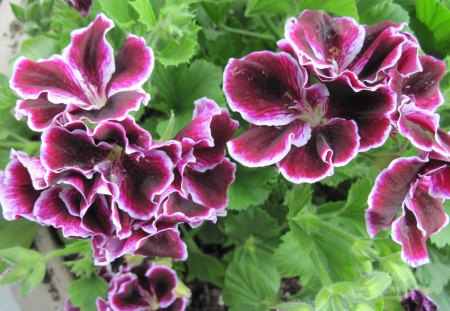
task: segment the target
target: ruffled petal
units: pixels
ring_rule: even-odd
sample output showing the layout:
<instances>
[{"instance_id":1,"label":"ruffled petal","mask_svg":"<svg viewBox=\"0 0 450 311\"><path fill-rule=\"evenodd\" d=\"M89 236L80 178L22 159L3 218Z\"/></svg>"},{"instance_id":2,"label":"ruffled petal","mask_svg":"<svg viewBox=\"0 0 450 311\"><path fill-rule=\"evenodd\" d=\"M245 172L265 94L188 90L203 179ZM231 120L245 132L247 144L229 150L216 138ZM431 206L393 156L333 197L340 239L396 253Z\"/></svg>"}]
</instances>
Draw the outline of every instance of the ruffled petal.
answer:
<instances>
[{"instance_id":1,"label":"ruffled petal","mask_svg":"<svg viewBox=\"0 0 450 311\"><path fill-rule=\"evenodd\" d=\"M299 57L300 62L304 65L312 64L312 68L318 74L320 78L328 79L338 75L346 69L360 51L364 41L365 32L364 27L357 24L355 20L346 17L340 18L333 18L327 14L321 12L305 10L298 19L292 18L287 21L285 27L285 36L292 48Z\"/></svg>"},{"instance_id":2,"label":"ruffled petal","mask_svg":"<svg viewBox=\"0 0 450 311\"><path fill-rule=\"evenodd\" d=\"M120 194L117 200L118 207L129 214L132 218L144 220L150 219L154 214L159 204L155 201L155 196L163 193L173 180L173 164L168 156L162 151L153 150L146 152L145 157L142 157L137 160L130 158L123 159L120 168L113 170L108 178L113 182L119 184Z\"/></svg>"},{"instance_id":3,"label":"ruffled petal","mask_svg":"<svg viewBox=\"0 0 450 311\"><path fill-rule=\"evenodd\" d=\"M289 125L280 127L268 126L252 126L245 132L238 137L232 140L227 144L230 155L239 162L249 167L258 167L272 165L282 160L288 153L291 149L293 145L300 147L306 144L311 139L311 128L306 122L296 121Z\"/></svg>"},{"instance_id":4,"label":"ruffled petal","mask_svg":"<svg viewBox=\"0 0 450 311\"><path fill-rule=\"evenodd\" d=\"M190 224L194 224L199 223L205 220L210 220L214 222L216 217L214 209L209 208L201 204L196 203L190 199L186 198L182 196L177 192L173 192L164 203L164 213L158 218L158 222L167 222L167 221L179 223L180 222L185 222Z\"/></svg>"},{"instance_id":5,"label":"ruffled petal","mask_svg":"<svg viewBox=\"0 0 450 311\"><path fill-rule=\"evenodd\" d=\"M269 125L274 126L285 125L291 122L297 117L298 111L290 108L304 100L304 87L307 80L306 73L290 55L285 53L275 53L264 51L250 54L241 59L231 59L225 69L223 87L229 105L232 110L240 113L245 120L256 125Z\"/></svg>"},{"instance_id":6,"label":"ruffled petal","mask_svg":"<svg viewBox=\"0 0 450 311\"><path fill-rule=\"evenodd\" d=\"M85 110L78 110L68 113L68 119L71 121L82 119L86 119L94 123L98 123L110 120L124 120L129 115L130 111L136 111L140 108L140 104L148 102L148 94L138 91L126 91L117 93L109 97L105 105L101 109Z\"/></svg>"},{"instance_id":7,"label":"ruffled petal","mask_svg":"<svg viewBox=\"0 0 450 311\"><path fill-rule=\"evenodd\" d=\"M60 126L55 126L43 133L42 137L41 156L42 161L45 166L54 171L62 171L71 168L75 168L87 173L91 172L96 164L105 160L111 148L103 144L100 146L96 146L92 138L84 131L78 130L70 131Z\"/></svg>"},{"instance_id":8,"label":"ruffled petal","mask_svg":"<svg viewBox=\"0 0 450 311\"><path fill-rule=\"evenodd\" d=\"M36 203L34 211L37 221L43 224L52 226L56 228L60 228L65 237L87 237L91 234L80 226L81 220L79 217L74 217L67 210L66 206L59 196L63 188L61 187L53 187L43 191Z\"/></svg>"},{"instance_id":9,"label":"ruffled petal","mask_svg":"<svg viewBox=\"0 0 450 311\"><path fill-rule=\"evenodd\" d=\"M183 182L183 188L191 195L194 202L201 204L209 208L218 209L224 209L227 205L227 191L229 187L234 180L235 176L236 166L227 159L224 159L223 162L211 169L203 172L199 172L194 170L187 170L184 175Z\"/></svg>"},{"instance_id":10,"label":"ruffled petal","mask_svg":"<svg viewBox=\"0 0 450 311\"><path fill-rule=\"evenodd\" d=\"M379 87L374 90L367 90L355 91L343 76L329 83L325 83L330 93L330 104L328 109L328 115L332 117L337 117L355 121L358 127L358 133L360 137L360 151L365 151L382 145L388 138L391 128L390 114L395 110L395 106L394 93L387 87Z\"/></svg>"},{"instance_id":11,"label":"ruffled petal","mask_svg":"<svg viewBox=\"0 0 450 311\"><path fill-rule=\"evenodd\" d=\"M115 71L109 83L108 90L109 96L120 91L129 90L134 90L142 86L144 82L148 79L153 69L154 63L154 56L151 48L147 47L144 39L133 35L129 35L115 59Z\"/></svg>"},{"instance_id":12,"label":"ruffled petal","mask_svg":"<svg viewBox=\"0 0 450 311\"><path fill-rule=\"evenodd\" d=\"M439 115L427 111L419 108L412 102L404 102L398 109L400 116L397 125L400 134L407 138L418 148L430 152L435 144L435 136L439 123Z\"/></svg>"},{"instance_id":13,"label":"ruffled petal","mask_svg":"<svg viewBox=\"0 0 450 311\"><path fill-rule=\"evenodd\" d=\"M47 99L47 95L43 92L37 99L33 99L18 101L15 111L16 111L16 118L21 120L24 116L28 118L27 123L30 128L34 131L43 131L50 127L54 120L58 119L59 116L65 111L67 106L63 104L55 104L51 102Z\"/></svg>"},{"instance_id":14,"label":"ruffled petal","mask_svg":"<svg viewBox=\"0 0 450 311\"><path fill-rule=\"evenodd\" d=\"M81 16L86 17L87 17L92 5L92 0L68 0L68 4L80 13Z\"/></svg>"},{"instance_id":15,"label":"ruffled petal","mask_svg":"<svg viewBox=\"0 0 450 311\"><path fill-rule=\"evenodd\" d=\"M361 53L349 67L349 70L357 74L360 79L367 83L375 83L379 78L379 73L395 66L399 60L402 54L402 45L407 41L406 37L398 32L398 30L393 27L389 27L380 33L372 43Z\"/></svg>"},{"instance_id":16,"label":"ruffled petal","mask_svg":"<svg viewBox=\"0 0 450 311\"><path fill-rule=\"evenodd\" d=\"M373 188L369 196L368 203L369 206L365 214L367 230L371 238L381 230L390 226L396 217L404 202L411 185L419 171L423 168L427 161L417 157L411 157L409 158L400 158L393 161L387 169L383 170L376 180Z\"/></svg>"},{"instance_id":17,"label":"ruffled petal","mask_svg":"<svg viewBox=\"0 0 450 311\"><path fill-rule=\"evenodd\" d=\"M429 190L430 195L436 198L441 198L450 199L450 167L446 166L442 171L437 174L431 176L430 179L430 192Z\"/></svg>"},{"instance_id":18,"label":"ruffled petal","mask_svg":"<svg viewBox=\"0 0 450 311\"><path fill-rule=\"evenodd\" d=\"M34 206L42 191L36 190L33 184L32 177L29 169L17 157L13 150L11 153L11 160L6 167L4 172L0 172L0 203L3 213L3 217L7 220L12 220L24 217L34 221L35 217L33 213Z\"/></svg>"},{"instance_id":19,"label":"ruffled petal","mask_svg":"<svg viewBox=\"0 0 450 311\"><path fill-rule=\"evenodd\" d=\"M187 256L187 250L186 246L181 239L177 230L166 230L158 233L149 237L145 240L145 244L137 250L136 254L137 253L147 257L168 257L179 260L186 260Z\"/></svg>"},{"instance_id":20,"label":"ruffled petal","mask_svg":"<svg viewBox=\"0 0 450 311\"><path fill-rule=\"evenodd\" d=\"M359 138L356 125L354 121L339 119L332 119L326 125L314 127L312 137L305 146L299 147L293 147L286 157L277 164L284 177L290 181L296 183L306 182L313 183L333 174L333 166L341 166L347 163L357 155L359 144Z\"/></svg>"},{"instance_id":21,"label":"ruffled petal","mask_svg":"<svg viewBox=\"0 0 450 311\"><path fill-rule=\"evenodd\" d=\"M161 265L157 266L153 266L150 270L148 270L145 275L149 282L152 294L155 295L158 301L161 308L167 307L173 303L176 299L175 292L178 282L176 273L168 267Z\"/></svg>"},{"instance_id":22,"label":"ruffled petal","mask_svg":"<svg viewBox=\"0 0 450 311\"><path fill-rule=\"evenodd\" d=\"M443 205L444 199L436 198L431 197L428 192L429 188L428 181L422 180L416 187L412 196L408 195L405 202L407 207L414 215L417 222L417 228L421 231L426 240L430 235L439 231L447 225L449 220L447 215L444 210Z\"/></svg>"},{"instance_id":23,"label":"ruffled petal","mask_svg":"<svg viewBox=\"0 0 450 311\"><path fill-rule=\"evenodd\" d=\"M392 237L394 241L402 245L402 254L401 252L402 259L413 267L416 267L428 263L429 259L426 244L426 239L418 228L416 219L413 213L406 208L404 208L404 212L392 225Z\"/></svg>"},{"instance_id":24,"label":"ruffled petal","mask_svg":"<svg viewBox=\"0 0 450 311\"><path fill-rule=\"evenodd\" d=\"M403 93L413 98L413 100L417 107L433 112L439 105L443 103L444 99L439 89L439 83L446 71L444 62L431 56L425 55L421 55L420 60L423 70L408 77L403 84Z\"/></svg>"},{"instance_id":25,"label":"ruffled petal","mask_svg":"<svg viewBox=\"0 0 450 311\"><path fill-rule=\"evenodd\" d=\"M61 56L52 56L49 60L45 60L36 62L23 58L19 58L16 62L10 84L12 89L16 91L21 98L26 99L37 99L43 92L47 92L48 100L54 103L67 104L74 104L86 108L91 107L91 103L85 93L85 91L78 81L79 79L74 74L73 70Z\"/></svg>"},{"instance_id":26,"label":"ruffled petal","mask_svg":"<svg viewBox=\"0 0 450 311\"><path fill-rule=\"evenodd\" d=\"M103 14L99 14L93 22L85 28L79 29L72 32L71 37L71 43L63 52L64 57L66 58L83 85L86 95L89 98L91 105L97 109L103 106L106 100L106 87L110 80L115 69L113 49L110 44L106 41L106 34L115 24Z\"/></svg>"}]
</instances>

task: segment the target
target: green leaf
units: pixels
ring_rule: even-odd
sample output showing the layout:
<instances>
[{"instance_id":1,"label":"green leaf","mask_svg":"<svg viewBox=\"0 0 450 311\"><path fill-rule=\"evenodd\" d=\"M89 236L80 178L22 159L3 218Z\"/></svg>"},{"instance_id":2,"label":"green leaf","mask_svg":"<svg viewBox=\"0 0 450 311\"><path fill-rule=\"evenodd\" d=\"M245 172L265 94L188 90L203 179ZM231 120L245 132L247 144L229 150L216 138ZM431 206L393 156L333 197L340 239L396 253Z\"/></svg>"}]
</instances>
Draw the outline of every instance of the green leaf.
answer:
<instances>
[{"instance_id":1,"label":"green leaf","mask_svg":"<svg viewBox=\"0 0 450 311\"><path fill-rule=\"evenodd\" d=\"M258 207L253 207L244 211L243 211L236 215L229 215L225 220L225 232L229 237L238 241L242 241L251 236L256 237L262 240L277 236L280 230L280 228L277 221L266 212Z\"/></svg>"},{"instance_id":2,"label":"green leaf","mask_svg":"<svg viewBox=\"0 0 450 311\"><path fill-rule=\"evenodd\" d=\"M395 3L391 0L384 0L375 2L370 0L358 0L357 5L359 14L359 18L360 23L365 24L373 24L388 20L393 21L398 23L409 22L409 16L408 12L399 5Z\"/></svg>"},{"instance_id":3,"label":"green leaf","mask_svg":"<svg viewBox=\"0 0 450 311\"><path fill-rule=\"evenodd\" d=\"M25 16L25 12L24 8L13 3L10 3L10 6L12 11L14 15L20 22L24 23L26 20Z\"/></svg>"},{"instance_id":4,"label":"green leaf","mask_svg":"<svg viewBox=\"0 0 450 311\"><path fill-rule=\"evenodd\" d=\"M223 101L223 94L221 90L222 76L222 69L215 65L204 60L197 60L188 65L181 65L177 67L172 67L165 68L161 66L156 66L152 76L152 80L156 95L153 101L153 106L158 109L169 113L171 109L175 115L173 133L176 133L191 120L194 107L194 101L203 97L207 97L214 100L219 103ZM162 136L168 124L169 119L159 123L156 131Z\"/></svg>"},{"instance_id":5,"label":"green leaf","mask_svg":"<svg viewBox=\"0 0 450 311\"><path fill-rule=\"evenodd\" d=\"M358 287L362 300L372 300L378 297L391 285L392 279L387 273L379 272L374 272L364 277Z\"/></svg>"},{"instance_id":6,"label":"green leaf","mask_svg":"<svg viewBox=\"0 0 450 311\"><path fill-rule=\"evenodd\" d=\"M270 253L255 247L252 243L248 243L245 248L235 252L233 259L226 271L225 276L225 287L223 293L223 298L228 305L245 304L252 306L260 306L261 310L265 310L275 302L280 284L280 277L276 269Z\"/></svg>"},{"instance_id":7,"label":"green leaf","mask_svg":"<svg viewBox=\"0 0 450 311\"><path fill-rule=\"evenodd\" d=\"M43 280L46 272L46 268L45 264L42 260L38 262L35 262L33 267L27 276L25 277L21 286L20 293L23 295L25 295L42 283Z\"/></svg>"},{"instance_id":8,"label":"green leaf","mask_svg":"<svg viewBox=\"0 0 450 311\"><path fill-rule=\"evenodd\" d=\"M47 58L53 54L57 53L57 41L49 38L42 35L43 36L38 36L26 39L22 44L20 55L35 61L42 58Z\"/></svg>"},{"instance_id":9,"label":"green leaf","mask_svg":"<svg viewBox=\"0 0 450 311\"><path fill-rule=\"evenodd\" d=\"M418 26L412 28L421 40L423 38L430 33L435 42L428 41L427 45L422 44L422 48L426 51L429 49L440 53L440 56L446 56L450 51L450 27L447 26L450 24L450 12L447 8L437 1L433 0L416 0L416 16L418 21L426 28L427 32L421 31L423 32L415 31ZM434 46L429 45L434 43Z\"/></svg>"},{"instance_id":10,"label":"green leaf","mask_svg":"<svg viewBox=\"0 0 450 311\"><path fill-rule=\"evenodd\" d=\"M103 11L112 19L113 19L116 24L125 29L130 28L134 23L129 11L128 2L127 0L99 0Z\"/></svg>"},{"instance_id":11,"label":"green leaf","mask_svg":"<svg viewBox=\"0 0 450 311\"><path fill-rule=\"evenodd\" d=\"M273 180L277 176L277 171L272 167L256 168L247 168L237 164L236 178L234 182L230 187L228 191L228 196L229 200L228 205L228 210L244 210L252 206L256 206L263 203L268 198L270 191L269 181Z\"/></svg>"},{"instance_id":12,"label":"green leaf","mask_svg":"<svg viewBox=\"0 0 450 311\"><path fill-rule=\"evenodd\" d=\"M338 1L332 0L300 0L299 2L300 12L305 9L318 10L322 10L327 11L335 15L342 16L349 16L354 18L358 21L358 11L354 0L342 0Z\"/></svg>"},{"instance_id":13,"label":"green leaf","mask_svg":"<svg viewBox=\"0 0 450 311\"><path fill-rule=\"evenodd\" d=\"M400 257L400 253L396 253L384 258L380 266L381 270L387 272L392 278L392 282L394 291L401 293L406 293L409 289L417 287L417 283L413 274L410 267L404 263Z\"/></svg>"},{"instance_id":14,"label":"green leaf","mask_svg":"<svg viewBox=\"0 0 450 311\"><path fill-rule=\"evenodd\" d=\"M219 287L223 287L225 270L224 265L217 259L211 256L205 254L191 241L187 242L189 255L187 262L188 269L187 282L196 278L200 280L205 282L209 282Z\"/></svg>"},{"instance_id":15,"label":"green leaf","mask_svg":"<svg viewBox=\"0 0 450 311\"><path fill-rule=\"evenodd\" d=\"M138 21L143 24L148 32L150 29L156 25L156 19L154 14L153 9L149 0L136 0L134 1L130 1L130 5L135 9L139 16L139 17Z\"/></svg>"},{"instance_id":16,"label":"green leaf","mask_svg":"<svg viewBox=\"0 0 450 311\"><path fill-rule=\"evenodd\" d=\"M446 261L445 263L439 262L433 262L426 265L419 267L416 271L416 276L422 286L425 286L429 291L437 294L441 293L448 284L450 284L450 267Z\"/></svg>"},{"instance_id":17,"label":"green leaf","mask_svg":"<svg viewBox=\"0 0 450 311\"><path fill-rule=\"evenodd\" d=\"M108 283L103 279L95 275L91 275L90 277L82 278L76 280L70 284L68 289L69 293L73 306L81 308L81 310L86 311L97 311L96 302L97 298L105 298L108 287Z\"/></svg>"},{"instance_id":18,"label":"green leaf","mask_svg":"<svg viewBox=\"0 0 450 311\"><path fill-rule=\"evenodd\" d=\"M42 260L42 256L39 252L22 247L18 246L16 246L9 248L0 250L0 258L8 263L14 265L18 265L26 267L33 267L34 264Z\"/></svg>"},{"instance_id":19,"label":"green leaf","mask_svg":"<svg viewBox=\"0 0 450 311\"><path fill-rule=\"evenodd\" d=\"M299 240L294 237L291 230L282 237L282 242L276 250L273 256L276 266L280 274L284 277L288 277L301 276L303 285L307 285L316 275L313 264L310 257L309 250L302 245Z\"/></svg>"},{"instance_id":20,"label":"green leaf","mask_svg":"<svg viewBox=\"0 0 450 311\"><path fill-rule=\"evenodd\" d=\"M285 199L285 203L289 208L289 217L292 218L296 216L303 208L311 204L312 194L312 190L310 184L305 184L301 185L297 185L293 187L294 188L287 193Z\"/></svg>"},{"instance_id":21,"label":"green leaf","mask_svg":"<svg viewBox=\"0 0 450 311\"><path fill-rule=\"evenodd\" d=\"M443 248L447 246L450 246L450 227L448 224L447 226L437 233L433 234L430 238L431 242L437 246L439 248ZM450 202L449 200L445 200L444 204L445 212L450 215Z\"/></svg>"},{"instance_id":22,"label":"green leaf","mask_svg":"<svg viewBox=\"0 0 450 311\"><path fill-rule=\"evenodd\" d=\"M157 52L157 59L162 65L167 66L176 66L182 63L188 62L194 55L197 49L198 44L196 38L184 37L177 42L173 41L168 42L163 49Z\"/></svg>"},{"instance_id":23,"label":"green leaf","mask_svg":"<svg viewBox=\"0 0 450 311\"><path fill-rule=\"evenodd\" d=\"M18 267L10 268L6 269L0 276L0 285L4 285L9 283L13 283L18 281L22 279L29 273L29 269L25 267L17 266Z\"/></svg>"},{"instance_id":24,"label":"green leaf","mask_svg":"<svg viewBox=\"0 0 450 311\"><path fill-rule=\"evenodd\" d=\"M293 0L280 0L276 1L270 0L249 0L247 6L245 13L246 16L249 16L257 14L272 13L289 13L293 11L295 7L295 4Z\"/></svg>"}]
</instances>

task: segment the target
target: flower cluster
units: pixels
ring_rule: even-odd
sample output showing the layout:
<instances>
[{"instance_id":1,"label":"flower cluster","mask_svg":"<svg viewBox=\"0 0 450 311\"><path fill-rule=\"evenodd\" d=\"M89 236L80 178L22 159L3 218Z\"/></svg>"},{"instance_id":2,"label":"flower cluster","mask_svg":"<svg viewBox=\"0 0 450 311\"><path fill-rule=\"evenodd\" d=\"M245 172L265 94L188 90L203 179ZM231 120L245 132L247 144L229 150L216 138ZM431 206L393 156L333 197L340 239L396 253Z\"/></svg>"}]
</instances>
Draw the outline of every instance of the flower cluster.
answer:
<instances>
[{"instance_id":1,"label":"flower cluster","mask_svg":"<svg viewBox=\"0 0 450 311\"><path fill-rule=\"evenodd\" d=\"M178 284L177 274L169 267L152 263L143 263L136 266L124 265L119 267L118 273L104 273L103 277L106 279L109 284L106 301L100 298L97 301L97 309L100 311L118 311L133 310L137 311L141 310L156 311L160 310L175 311L180 311L185 309L187 301L186 297L178 297L176 291Z\"/></svg>"},{"instance_id":2,"label":"flower cluster","mask_svg":"<svg viewBox=\"0 0 450 311\"><path fill-rule=\"evenodd\" d=\"M16 108L18 118L27 116L30 129L43 132L40 157L31 157L20 151L11 150L11 161L0 175L0 201L5 219L11 220L25 217L40 224L60 228L65 237L91 238L96 264L105 264L125 254L139 254L150 257L167 257L183 260L187 256L186 247L179 237L178 224L183 222L195 227L206 220L216 221L216 217L225 215L227 189L234 180L235 166L225 156L225 145L238 127L238 123L231 119L227 111L218 107L214 101L204 98L196 101L193 120L184 127L174 139L164 142L153 141L149 132L139 126L128 113L147 101L150 96L141 89L153 69L153 55L143 39L130 35L116 57L105 36L114 23L101 14L86 28L72 32L72 43L64 50L63 55L36 62L26 59L18 59L10 86L22 97Z\"/></svg>"},{"instance_id":3,"label":"flower cluster","mask_svg":"<svg viewBox=\"0 0 450 311\"><path fill-rule=\"evenodd\" d=\"M299 18L291 18L285 24L285 38L277 42L282 53L255 52L240 59L230 59L224 74L224 91L231 109L239 113L251 125L245 132L228 143L230 155L245 166L256 167L276 164L284 177L294 183L315 182L333 174L333 167L345 165L359 153L382 145L387 139L393 126L419 150L420 157L397 159L378 178L369 200L369 208L366 214L368 232L372 236L382 229L393 226L393 239L403 245L403 259L416 267L428 260L425 241L449 222L442 206L443 200L450 195L449 187L446 183L450 141L448 135L439 129L439 116L435 110L444 102L438 84L445 73L445 63L428 55L419 55L419 44L411 34L401 31L404 26L389 21L371 25L360 25L350 17L334 18L324 13L313 11L304 11ZM404 214L397 218L400 209Z\"/></svg>"}]
</instances>

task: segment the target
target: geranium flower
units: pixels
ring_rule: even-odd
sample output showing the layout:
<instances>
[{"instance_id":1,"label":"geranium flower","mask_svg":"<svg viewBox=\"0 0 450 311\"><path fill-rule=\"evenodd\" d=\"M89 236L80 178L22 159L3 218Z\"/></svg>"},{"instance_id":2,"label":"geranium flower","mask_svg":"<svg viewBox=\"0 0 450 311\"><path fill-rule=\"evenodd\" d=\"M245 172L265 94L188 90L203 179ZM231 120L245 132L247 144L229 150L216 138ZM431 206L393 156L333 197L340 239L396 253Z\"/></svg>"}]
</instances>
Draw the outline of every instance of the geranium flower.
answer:
<instances>
[{"instance_id":1,"label":"geranium flower","mask_svg":"<svg viewBox=\"0 0 450 311\"><path fill-rule=\"evenodd\" d=\"M106 33L114 26L113 22L101 13L88 27L73 32L70 45L63 51L63 55L54 55L48 59L35 62L25 58L19 58L15 65L10 85L23 100L17 102L16 115L19 119L27 115L29 127L36 131L42 131L49 127L56 118L61 123L81 119L86 119L95 123L105 120L123 120L131 110L137 110L141 102L147 104L149 97L141 88L142 84L147 80L153 68L154 59L152 50L145 45L144 39L132 35L128 36L122 48L115 58L112 46L105 40Z\"/></svg>"},{"instance_id":2,"label":"geranium flower","mask_svg":"<svg viewBox=\"0 0 450 311\"><path fill-rule=\"evenodd\" d=\"M168 198L164 203L164 217L160 220L169 221L186 222L196 226L206 220L216 221L217 216L224 216L227 203L227 191L234 179L236 167L225 156L225 146L238 127L238 122L231 119L226 109L221 108L213 101L205 97L196 101L192 120L174 137L175 141L180 141L182 148L181 160L176 165L174 182L167 192ZM170 141L160 147L165 148L174 143Z\"/></svg>"},{"instance_id":3,"label":"geranium flower","mask_svg":"<svg viewBox=\"0 0 450 311\"><path fill-rule=\"evenodd\" d=\"M240 113L245 120L252 124L250 128L240 136L232 140L228 144L230 155L245 166L256 167L277 164L285 178L295 183L306 182L315 182L333 174L333 166L343 166L356 156L358 151L365 151L381 145L387 139L390 129L389 114L396 108L391 92L387 87L381 86L373 90L354 91L345 78L339 77L330 83L307 86L308 77L306 72L288 53L256 52L241 59L230 59L224 74L224 91L231 109Z\"/></svg>"},{"instance_id":4,"label":"geranium flower","mask_svg":"<svg viewBox=\"0 0 450 311\"><path fill-rule=\"evenodd\" d=\"M426 242L430 235L439 231L448 224L449 219L444 210L443 205L443 200L450 197L450 186L447 181L450 176L450 158L433 151L428 158L413 157L396 159L380 174L376 180L368 201L369 207L366 212L366 222L368 233L372 237L381 230L392 226L392 239L402 245L402 256L403 260L415 267L429 262ZM402 214L398 218L398 212L402 209Z\"/></svg>"},{"instance_id":5,"label":"geranium flower","mask_svg":"<svg viewBox=\"0 0 450 311\"><path fill-rule=\"evenodd\" d=\"M400 134L408 138L416 147L426 151L432 150L435 142L434 138L437 132L439 125L439 116L435 111L438 106L442 104L444 100L439 88L439 83L445 72L445 63L431 56L421 55L420 60L423 70L407 77L404 77L395 69L390 72L390 79L389 84L392 90L396 92L397 98L398 112L392 114L391 118L398 129Z\"/></svg>"},{"instance_id":6,"label":"geranium flower","mask_svg":"<svg viewBox=\"0 0 450 311\"><path fill-rule=\"evenodd\" d=\"M101 311L181 311L185 309L187 301L187 297L178 297L176 291L178 284L178 280L175 271L164 265L158 265L151 263L144 263L138 266L127 266L129 265L120 266L118 273L114 274L109 283L109 288L107 294L107 300L97 299L97 308Z\"/></svg>"},{"instance_id":7,"label":"geranium flower","mask_svg":"<svg viewBox=\"0 0 450 311\"><path fill-rule=\"evenodd\" d=\"M411 290L404 298L403 296L401 303L405 311L438 311L438 307L430 297L429 297L423 292L419 290Z\"/></svg>"},{"instance_id":8,"label":"geranium flower","mask_svg":"<svg viewBox=\"0 0 450 311\"><path fill-rule=\"evenodd\" d=\"M387 77L387 70L396 66L402 74L408 74L421 70L418 61L418 43L413 37L400 31L404 26L390 22L386 22L368 26L358 25L354 19L346 17L334 18L325 13L314 11L305 10L299 18L291 18L286 22L285 31L285 39L278 43L281 49L295 54L298 58L300 64L305 66L313 72L323 81L331 80L339 76L345 76L355 89L364 89L372 86Z\"/></svg>"}]
</instances>

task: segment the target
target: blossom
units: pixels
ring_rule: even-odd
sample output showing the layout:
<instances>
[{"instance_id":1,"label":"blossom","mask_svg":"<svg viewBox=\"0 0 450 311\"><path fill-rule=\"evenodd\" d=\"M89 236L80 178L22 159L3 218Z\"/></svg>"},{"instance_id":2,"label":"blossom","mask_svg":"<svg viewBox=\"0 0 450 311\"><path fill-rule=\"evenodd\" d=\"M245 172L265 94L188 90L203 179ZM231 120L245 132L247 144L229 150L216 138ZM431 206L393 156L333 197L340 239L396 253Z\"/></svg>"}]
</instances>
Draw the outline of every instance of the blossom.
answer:
<instances>
[{"instance_id":1,"label":"blossom","mask_svg":"<svg viewBox=\"0 0 450 311\"><path fill-rule=\"evenodd\" d=\"M79 12L84 17L86 17L88 14L91 8L92 4L92 0L68 0L68 4Z\"/></svg>"},{"instance_id":2,"label":"blossom","mask_svg":"<svg viewBox=\"0 0 450 311\"><path fill-rule=\"evenodd\" d=\"M399 133L409 139L416 147L426 151L432 150L435 145L434 138L437 132L439 125L439 115L435 112L438 106L442 104L444 100L439 88L439 83L445 72L445 63L431 56L421 54L420 59L422 70L406 77L404 77L395 69L389 73L390 77L389 84L391 88L397 95L398 112L393 113L391 117L399 132Z\"/></svg>"},{"instance_id":3,"label":"blossom","mask_svg":"<svg viewBox=\"0 0 450 311\"><path fill-rule=\"evenodd\" d=\"M178 281L175 271L166 266L152 263L144 263L138 266L132 266L126 265L120 266L118 273L114 274L109 282L109 288L107 292L107 301L100 298L97 301L97 308L101 311L130 311L149 310L153 311L160 310L181 311L185 309L187 301L187 297L179 297L176 292Z\"/></svg>"},{"instance_id":4,"label":"blossom","mask_svg":"<svg viewBox=\"0 0 450 311\"><path fill-rule=\"evenodd\" d=\"M417 310L426 311L437 311L438 307L433 301L433 300L420 290L412 290L402 299L401 303L405 311L419 311Z\"/></svg>"},{"instance_id":5,"label":"blossom","mask_svg":"<svg viewBox=\"0 0 450 311\"><path fill-rule=\"evenodd\" d=\"M236 167L225 156L225 146L238 127L238 122L231 119L226 109L221 108L213 101L205 97L196 101L192 120L175 136L174 140L180 142L182 147L181 153L181 159L176 165L174 181L167 192L168 196L163 206L165 216L163 221L183 221L195 226L206 220L216 221L217 216L224 216L227 203L227 191L234 179ZM169 142L160 147L165 148L174 142Z\"/></svg>"},{"instance_id":6,"label":"blossom","mask_svg":"<svg viewBox=\"0 0 450 311\"><path fill-rule=\"evenodd\" d=\"M245 120L251 123L250 128L241 135L228 143L230 155L242 164L251 167L257 167L276 164L285 178L295 183L306 182L314 182L333 174L333 166L344 166L360 152L382 145L387 138L391 127L389 116L395 107L392 91L387 86L380 86L374 89L355 91L345 78L339 77L333 81L309 86L307 72L296 60L286 53L274 53L265 51L252 53L241 59L230 59L224 74L224 91L231 109L240 113Z\"/></svg>"},{"instance_id":7,"label":"blossom","mask_svg":"<svg viewBox=\"0 0 450 311\"><path fill-rule=\"evenodd\" d=\"M298 59L301 65L305 66L314 73L323 81L332 80L339 76L345 76L355 89L365 89L379 83L387 78L387 71L391 68L397 68L403 74L408 74L421 70L418 61L418 44L415 38L400 31L404 26L390 22L386 22L367 26L359 25L354 19L346 17L334 18L325 13L314 11L305 10L299 18L292 18L287 21L285 27L285 39L278 44L282 50L292 52Z\"/></svg>"},{"instance_id":8,"label":"blossom","mask_svg":"<svg viewBox=\"0 0 450 311\"><path fill-rule=\"evenodd\" d=\"M61 55L54 55L48 59L35 62L22 57L17 60L10 83L11 88L23 99L18 102L16 109L16 115L19 119L26 116L30 128L36 131L42 131L50 127L54 119L64 123L75 120L86 119L94 123L100 122L104 120L124 120L130 110L137 110L141 102L147 104L149 97L142 89L142 85L148 78L153 68L154 60L152 50L145 45L144 39L131 35L127 37L124 44L115 58L113 49L106 39L107 32L114 26L113 22L101 13L88 27L72 32L71 43L66 47Z\"/></svg>"},{"instance_id":9,"label":"blossom","mask_svg":"<svg viewBox=\"0 0 450 311\"><path fill-rule=\"evenodd\" d=\"M387 169L383 170L376 180L368 201L369 206L366 212L366 222L368 233L372 237L381 230L392 226L392 237L394 241L402 245L402 259L415 267L429 262L426 242L430 235L438 232L448 224L449 219L443 208L444 199L450 198L450 186L448 182L450 174L449 157L433 151L425 158L418 157L400 158L393 161ZM401 209L402 213L398 218L398 213Z\"/></svg>"}]
</instances>

